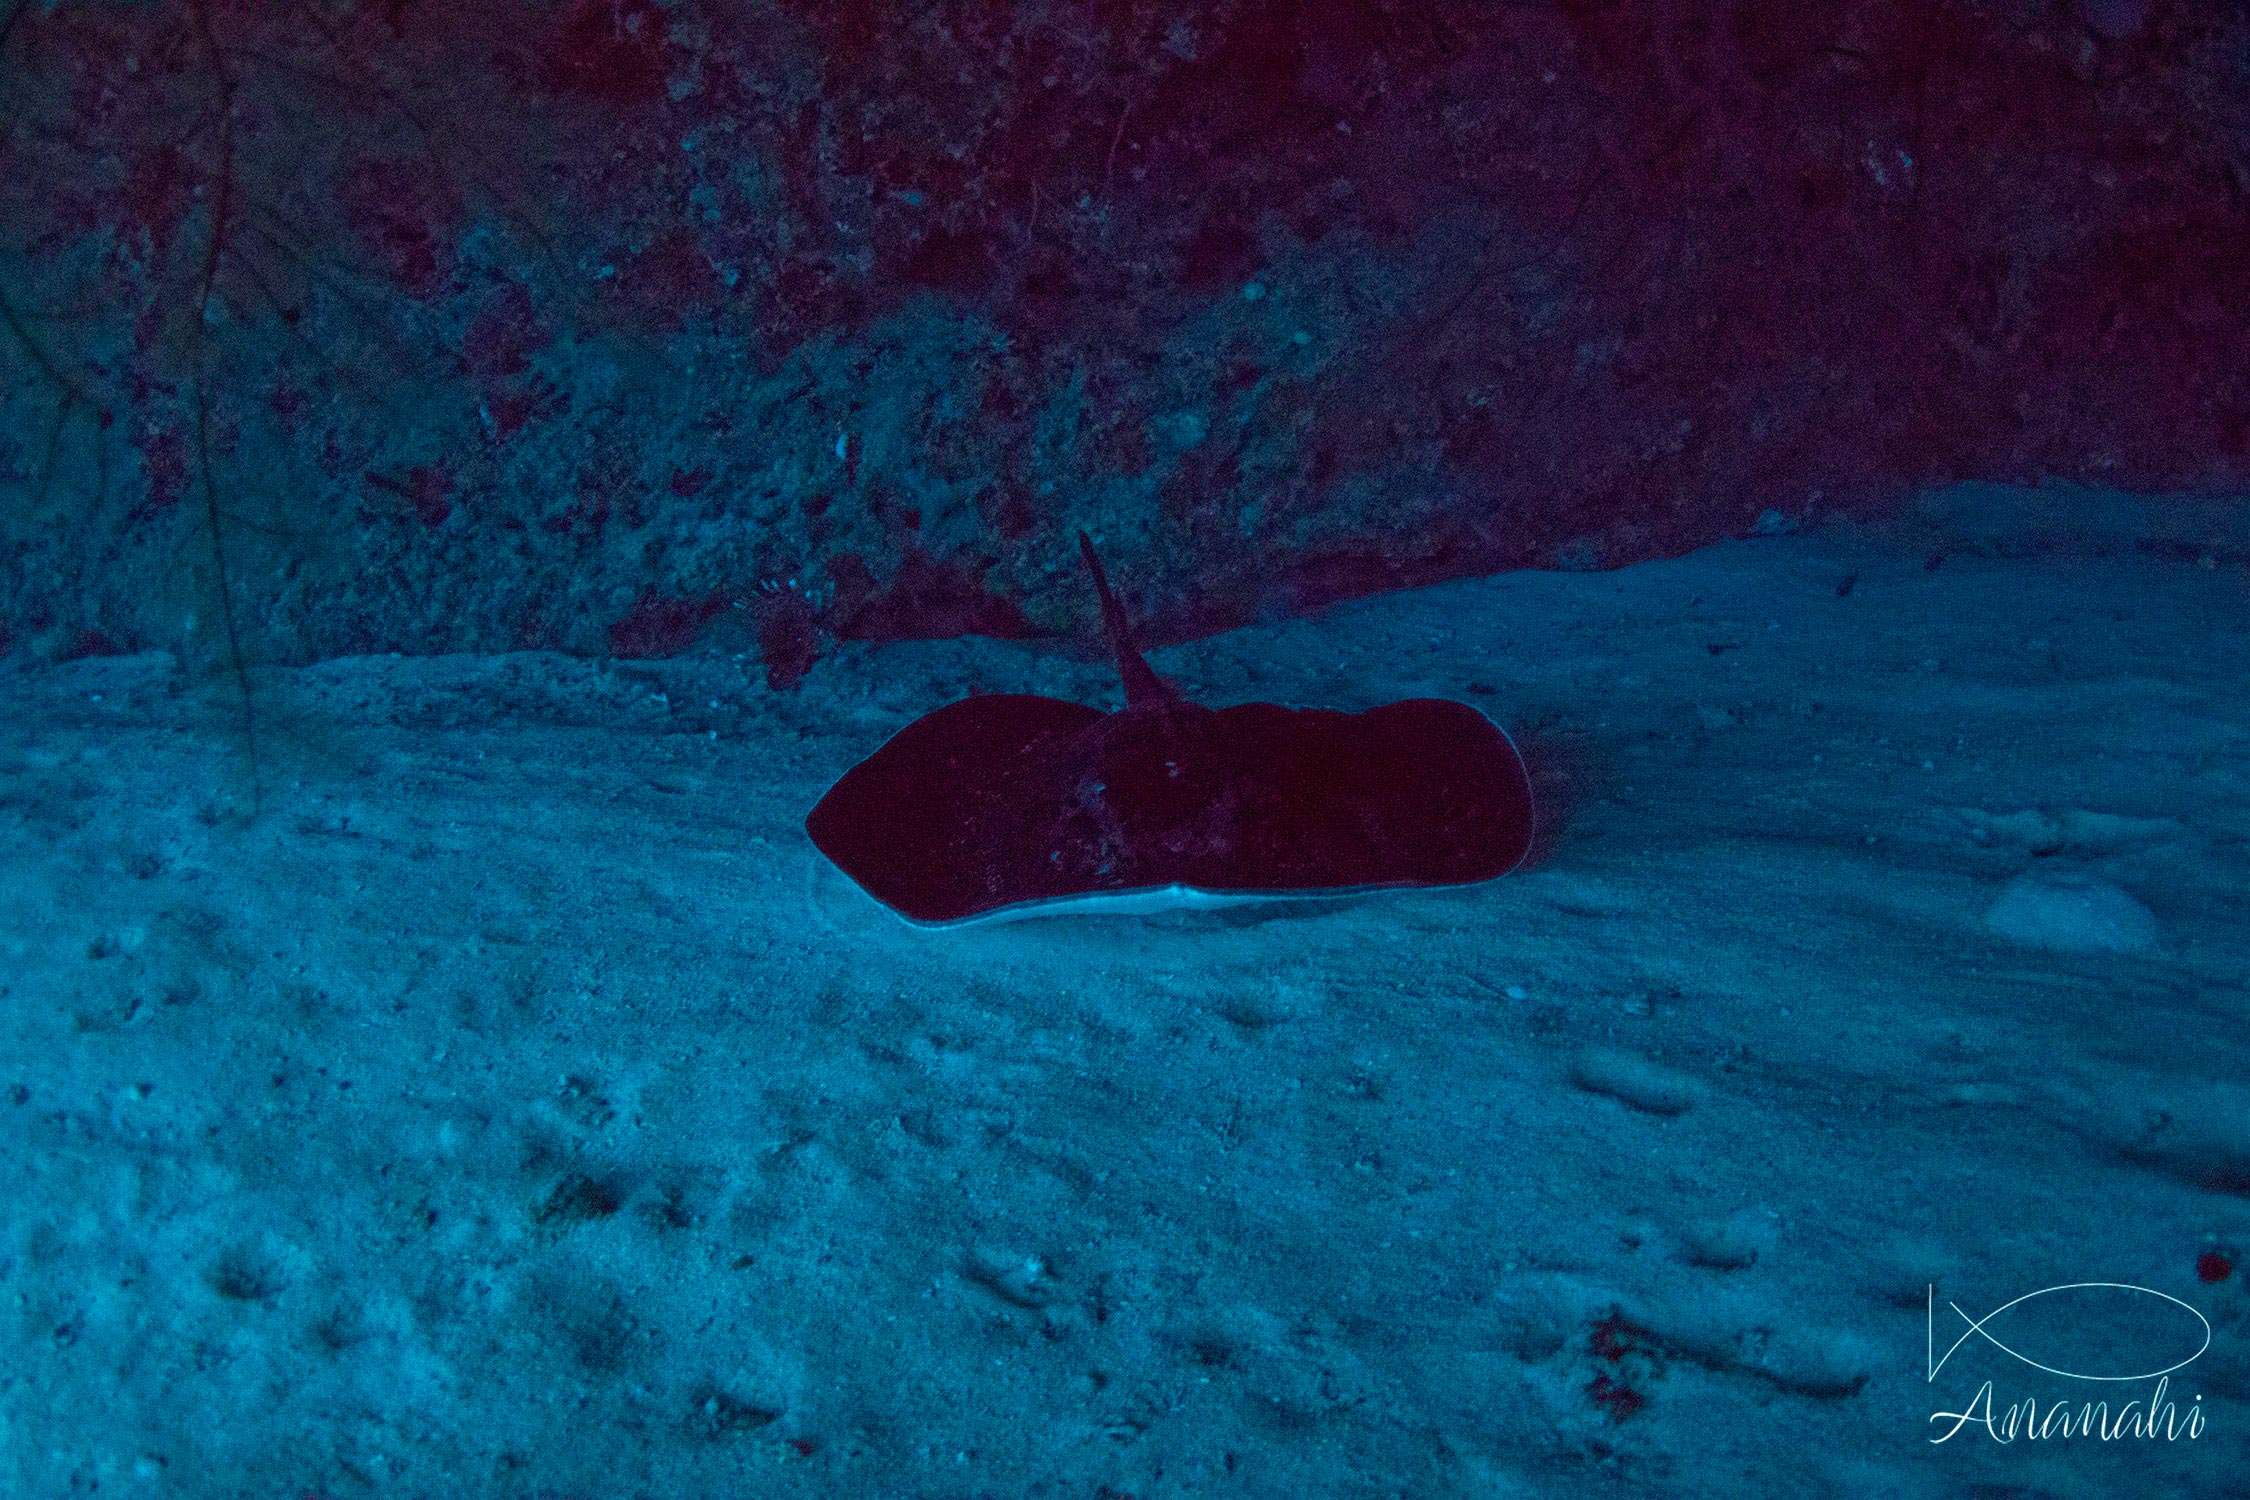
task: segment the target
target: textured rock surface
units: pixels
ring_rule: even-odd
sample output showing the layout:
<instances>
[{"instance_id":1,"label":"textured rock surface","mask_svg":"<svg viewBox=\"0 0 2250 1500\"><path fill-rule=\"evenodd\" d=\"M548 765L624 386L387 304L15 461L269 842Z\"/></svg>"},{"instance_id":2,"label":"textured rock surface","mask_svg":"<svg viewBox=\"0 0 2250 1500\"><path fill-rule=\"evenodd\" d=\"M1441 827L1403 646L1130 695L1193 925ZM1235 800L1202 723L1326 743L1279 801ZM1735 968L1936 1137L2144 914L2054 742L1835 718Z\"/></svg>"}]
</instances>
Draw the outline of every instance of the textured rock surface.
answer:
<instances>
[{"instance_id":1,"label":"textured rock surface","mask_svg":"<svg viewBox=\"0 0 2250 1500\"><path fill-rule=\"evenodd\" d=\"M1378 0L667 3L66 4L0 8L0 627L47 655L222 641L220 585L251 656L540 647L649 657L715 638L792 681L837 639L1069 630L1085 615L1067 538L1093 529L1160 642L1385 586L1518 565L1609 566L1824 510L1885 505L1934 480L2063 478L2138 491L2238 491L2250 462L2250 240L2243 199L2250 28L2237 8L1923 0L1800 7L1415 5Z\"/></svg>"}]
</instances>

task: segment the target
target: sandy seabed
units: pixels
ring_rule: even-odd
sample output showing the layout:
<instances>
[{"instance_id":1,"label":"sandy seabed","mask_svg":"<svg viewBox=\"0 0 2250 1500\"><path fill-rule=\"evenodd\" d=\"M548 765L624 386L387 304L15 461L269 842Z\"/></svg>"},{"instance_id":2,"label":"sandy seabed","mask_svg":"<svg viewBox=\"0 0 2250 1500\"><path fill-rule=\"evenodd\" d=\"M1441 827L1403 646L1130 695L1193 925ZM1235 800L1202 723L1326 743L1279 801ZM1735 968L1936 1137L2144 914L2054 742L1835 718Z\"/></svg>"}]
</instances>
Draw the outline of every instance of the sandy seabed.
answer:
<instances>
[{"instance_id":1,"label":"sandy seabed","mask_svg":"<svg viewBox=\"0 0 2250 1500\"><path fill-rule=\"evenodd\" d=\"M2247 1493L2250 1382L2250 592L2241 566L2137 555L1931 558L1899 537L1824 529L1607 573L1520 573L1365 601L1153 656L1197 697L1357 707L1423 693L1473 701L1520 736L1555 817L1533 866L1486 886L1249 910L910 931L820 859L799 824L827 783L913 716L975 689L1117 701L1106 666L981 639L841 651L790 694L767 691L754 661L595 662L552 656L351 659L255 674L256 787L227 683L190 682L158 654L0 672L0 1491L12 1496L1072 1496L2197 1496ZM2106 1407L2129 1430L2000 1439L2024 1404ZM2120 1380L2187 1359L2164 1379L2173 1436L2132 1436L2156 1379Z\"/></svg>"}]
</instances>

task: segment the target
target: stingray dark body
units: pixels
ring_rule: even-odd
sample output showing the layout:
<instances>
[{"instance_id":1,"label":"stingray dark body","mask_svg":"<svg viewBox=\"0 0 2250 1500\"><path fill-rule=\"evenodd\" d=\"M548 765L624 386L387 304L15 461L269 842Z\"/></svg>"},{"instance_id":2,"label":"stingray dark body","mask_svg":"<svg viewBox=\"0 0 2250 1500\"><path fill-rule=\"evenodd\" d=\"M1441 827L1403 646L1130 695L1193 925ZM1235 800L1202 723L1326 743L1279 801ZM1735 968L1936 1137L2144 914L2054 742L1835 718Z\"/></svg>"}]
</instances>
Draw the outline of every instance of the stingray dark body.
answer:
<instances>
[{"instance_id":1,"label":"stingray dark body","mask_svg":"<svg viewBox=\"0 0 2250 1500\"><path fill-rule=\"evenodd\" d=\"M1434 698L1407 699L1357 713L1253 703L1213 709L1185 701L1156 678L1139 656L1087 540L1080 537L1127 687L1128 707L1113 713L1040 695L975 695L918 718L839 780L812 810L805 825L816 847L870 894L914 924L948 925L1026 907L1164 889L1217 896L1298 895L1479 882L1511 871L1529 849L1534 818L1529 780L1515 747L1494 723L1469 704Z\"/></svg>"}]
</instances>

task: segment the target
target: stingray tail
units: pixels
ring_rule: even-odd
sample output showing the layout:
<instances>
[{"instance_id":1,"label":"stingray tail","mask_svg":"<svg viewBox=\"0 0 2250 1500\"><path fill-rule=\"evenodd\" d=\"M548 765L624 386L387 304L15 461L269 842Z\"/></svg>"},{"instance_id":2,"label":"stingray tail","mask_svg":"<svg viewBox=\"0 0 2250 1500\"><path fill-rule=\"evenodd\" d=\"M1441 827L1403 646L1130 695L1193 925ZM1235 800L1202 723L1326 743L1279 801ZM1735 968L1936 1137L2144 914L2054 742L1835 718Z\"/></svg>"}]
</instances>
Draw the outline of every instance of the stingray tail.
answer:
<instances>
[{"instance_id":1,"label":"stingray tail","mask_svg":"<svg viewBox=\"0 0 2250 1500\"><path fill-rule=\"evenodd\" d=\"M1176 696L1147 665L1134 643L1129 623L1121 605L1112 591L1101 563L1087 534L1081 530L1078 535L1081 554L1091 574L1098 595L1106 633L1116 659L1124 687L1128 708L1173 701Z\"/></svg>"}]
</instances>

